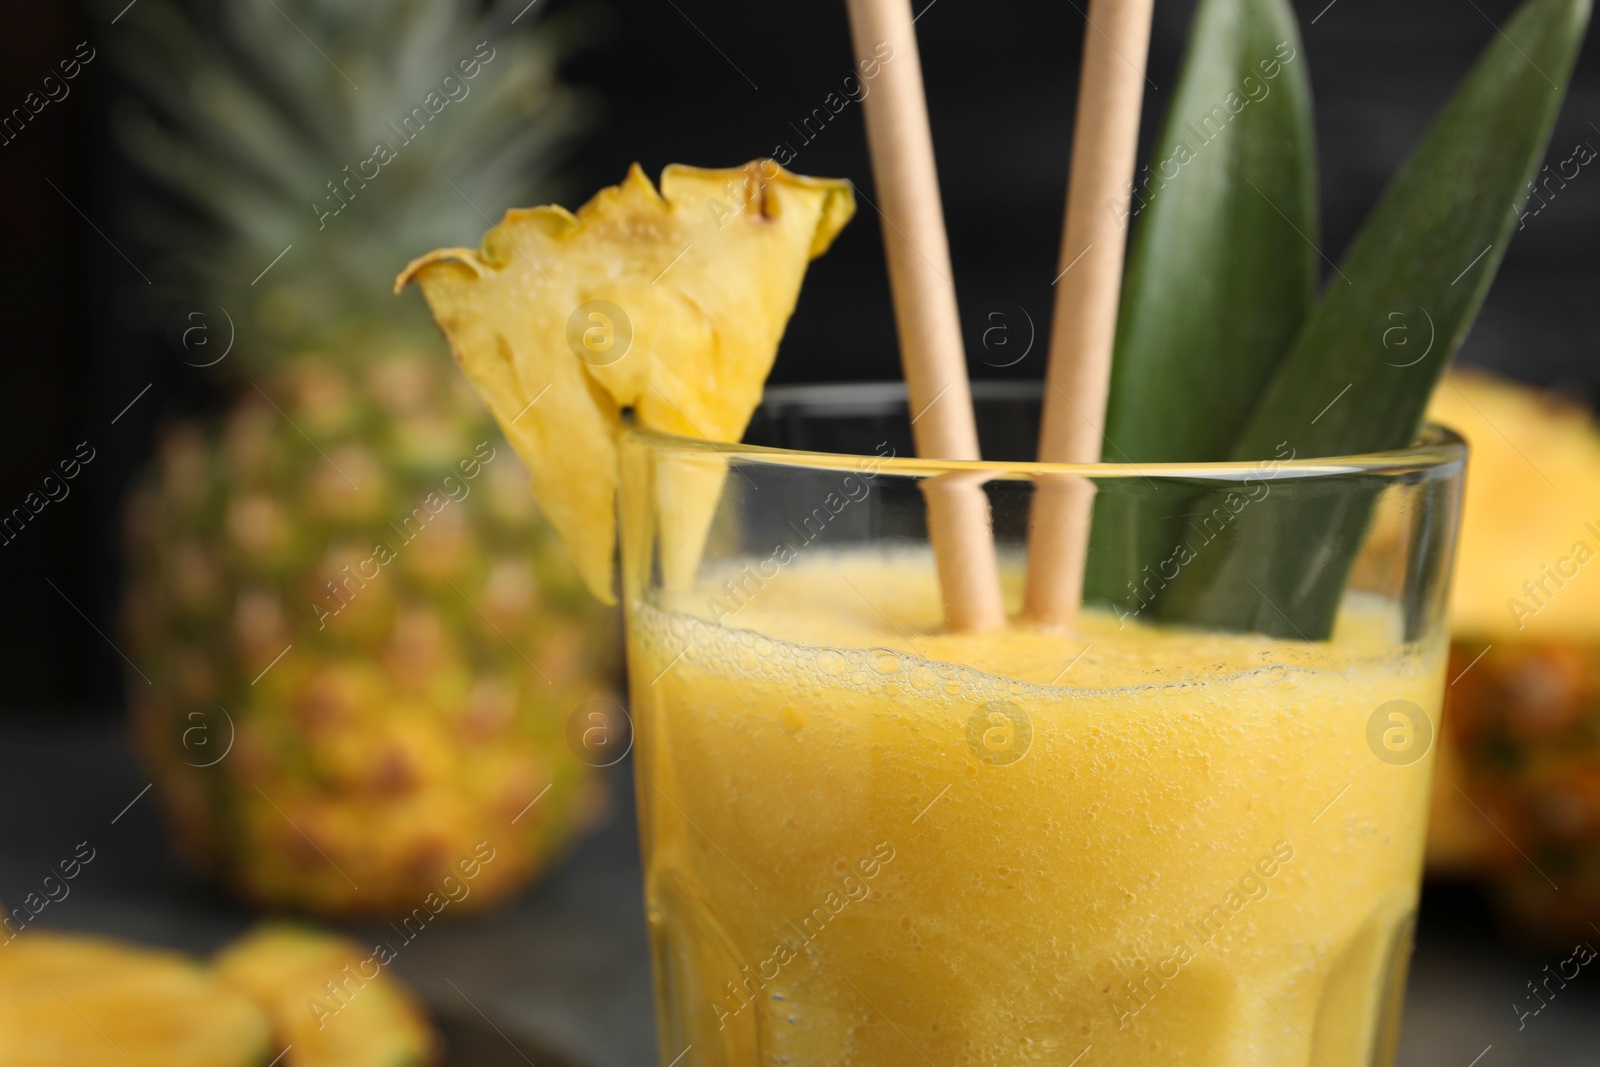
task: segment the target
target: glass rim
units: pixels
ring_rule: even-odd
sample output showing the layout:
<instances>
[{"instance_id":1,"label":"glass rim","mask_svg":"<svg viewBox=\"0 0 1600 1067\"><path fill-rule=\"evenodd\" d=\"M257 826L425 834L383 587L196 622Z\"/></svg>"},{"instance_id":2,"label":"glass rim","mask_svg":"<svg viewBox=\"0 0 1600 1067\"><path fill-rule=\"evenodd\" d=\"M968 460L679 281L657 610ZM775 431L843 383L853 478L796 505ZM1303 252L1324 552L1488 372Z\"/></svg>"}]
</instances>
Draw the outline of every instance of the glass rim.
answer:
<instances>
[{"instance_id":1,"label":"glass rim","mask_svg":"<svg viewBox=\"0 0 1600 1067\"><path fill-rule=\"evenodd\" d=\"M1400 448L1340 456L1236 461L1084 464L986 460L944 460L894 455L864 455L714 441L638 426L630 412L623 421L625 434L657 450L719 455L727 460L821 469L860 469L864 463L872 465L873 473L923 477L953 474L984 474L987 480L1029 478L1040 475L1080 475L1099 479L1138 478L1237 480L1260 475L1270 466L1274 477L1319 478L1345 475L1404 474L1422 470L1443 473L1467 460L1468 444L1454 429L1432 422L1425 423L1413 443ZM865 414L907 400L904 382L880 381L857 383L825 383L777 386L766 389L760 406L804 402L825 415ZM1042 381L974 381L971 386L974 401L1036 400L1043 392Z\"/></svg>"}]
</instances>

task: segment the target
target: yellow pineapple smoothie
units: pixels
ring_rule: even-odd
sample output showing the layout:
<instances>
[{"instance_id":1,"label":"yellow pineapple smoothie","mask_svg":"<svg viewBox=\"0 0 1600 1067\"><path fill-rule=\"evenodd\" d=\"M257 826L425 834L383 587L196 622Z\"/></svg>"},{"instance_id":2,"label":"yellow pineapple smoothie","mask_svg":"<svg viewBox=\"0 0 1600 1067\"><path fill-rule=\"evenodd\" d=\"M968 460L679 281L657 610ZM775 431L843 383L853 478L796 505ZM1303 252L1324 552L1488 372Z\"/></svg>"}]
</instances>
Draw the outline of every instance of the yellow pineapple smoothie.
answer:
<instances>
[{"instance_id":1,"label":"yellow pineapple smoothie","mask_svg":"<svg viewBox=\"0 0 1600 1067\"><path fill-rule=\"evenodd\" d=\"M1314 644L1156 628L1089 613L1076 639L1014 629L989 635L938 635L938 586L926 552L813 550L710 579L699 590L629 604L629 655L638 744L638 798L663 1032L661 1063L827 1065L1078 1064L1083 1067L1301 1065L1365 1067L1390 1056L1417 892L1432 753L1378 757L1368 723L1388 701L1408 701L1425 720L1413 734L1383 718L1389 748L1437 735L1444 643L1404 644L1397 609L1378 597L1349 596L1332 640Z\"/></svg>"}]
</instances>

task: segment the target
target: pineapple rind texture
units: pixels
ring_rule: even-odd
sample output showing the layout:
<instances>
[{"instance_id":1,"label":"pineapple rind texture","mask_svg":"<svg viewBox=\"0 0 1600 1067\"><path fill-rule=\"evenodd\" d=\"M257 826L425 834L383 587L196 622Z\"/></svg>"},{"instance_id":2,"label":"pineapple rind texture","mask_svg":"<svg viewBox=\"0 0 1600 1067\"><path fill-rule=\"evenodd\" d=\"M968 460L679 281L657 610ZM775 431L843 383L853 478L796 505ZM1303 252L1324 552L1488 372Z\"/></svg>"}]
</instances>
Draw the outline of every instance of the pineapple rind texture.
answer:
<instances>
[{"instance_id":1,"label":"pineapple rind texture","mask_svg":"<svg viewBox=\"0 0 1600 1067\"><path fill-rule=\"evenodd\" d=\"M1448 692L1439 771L1450 779L1436 786L1429 846L1429 865L1441 872L1489 875L1492 895L1508 920L1524 936L1554 944L1585 932L1600 909L1600 648L1543 643L1494 645L1485 653L1482 641L1460 643L1451 652L1451 676L1460 679Z\"/></svg>"},{"instance_id":2,"label":"pineapple rind texture","mask_svg":"<svg viewBox=\"0 0 1600 1067\"><path fill-rule=\"evenodd\" d=\"M622 408L632 408L639 426L717 441L738 441L760 396L810 260L824 251L854 212L849 183L792 175L769 160L721 171L670 165L663 174L659 193L636 164L621 184L602 190L574 214L555 206L512 210L485 234L481 249L444 248L415 259L396 280L397 290L417 280L459 362L532 472L532 492L573 555L592 593L611 604L618 460L615 439ZM698 543L714 509L723 471L677 486L675 542Z\"/></svg>"},{"instance_id":3,"label":"pineapple rind texture","mask_svg":"<svg viewBox=\"0 0 1600 1067\"><path fill-rule=\"evenodd\" d=\"M463 382L435 360L398 349L362 376L346 376L311 358L262 383L262 396L240 402L213 439L189 425L167 438L161 462L130 508L129 650L151 682L131 685L137 746L151 768L181 855L256 903L334 914L407 914L482 840L498 850L457 911L491 905L549 866L604 804L600 782L566 745L565 719L586 700L609 695L614 659L614 618L592 601L526 491L525 475ZM292 418L309 437L277 432Z\"/></svg>"}]
</instances>

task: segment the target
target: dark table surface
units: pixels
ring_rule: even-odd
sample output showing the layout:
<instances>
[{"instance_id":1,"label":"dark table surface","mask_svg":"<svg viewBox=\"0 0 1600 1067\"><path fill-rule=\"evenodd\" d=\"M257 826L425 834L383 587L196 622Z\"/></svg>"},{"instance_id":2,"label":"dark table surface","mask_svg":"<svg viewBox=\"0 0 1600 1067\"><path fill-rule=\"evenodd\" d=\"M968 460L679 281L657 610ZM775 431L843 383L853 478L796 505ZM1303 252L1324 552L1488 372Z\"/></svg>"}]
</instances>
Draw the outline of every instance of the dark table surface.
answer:
<instances>
[{"instance_id":1,"label":"dark table surface","mask_svg":"<svg viewBox=\"0 0 1600 1067\"><path fill-rule=\"evenodd\" d=\"M625 766L613 769L618 796L609 820L559 873L497 913L430 928L401 952L394 969L421 993L452 1044L451 1062L485 1067L528 1062L544 1067L643 1067L656 1061L645 929L629 782ZM73 719L56 724L35 720L9 728L0 742L0 899L17 899L35 887L45 871L86 839L97 851L66 899L45 908L37 926L113 935L207 953L254 921L255 917L185 875L164 845L154 804L116 726ZM1518 1022L1513 1004L1525 1004L1526 984L1568 954L1519 952L1501 940L1479 899L1467 889L1431 887L1425 895L1402 1035L1401 1067L1590 1067L1600 1063L1600 974L1581 973L1539 1014ZM368 932L359 926L348 931L361 940Z\"/></svg>"}]
</instances>

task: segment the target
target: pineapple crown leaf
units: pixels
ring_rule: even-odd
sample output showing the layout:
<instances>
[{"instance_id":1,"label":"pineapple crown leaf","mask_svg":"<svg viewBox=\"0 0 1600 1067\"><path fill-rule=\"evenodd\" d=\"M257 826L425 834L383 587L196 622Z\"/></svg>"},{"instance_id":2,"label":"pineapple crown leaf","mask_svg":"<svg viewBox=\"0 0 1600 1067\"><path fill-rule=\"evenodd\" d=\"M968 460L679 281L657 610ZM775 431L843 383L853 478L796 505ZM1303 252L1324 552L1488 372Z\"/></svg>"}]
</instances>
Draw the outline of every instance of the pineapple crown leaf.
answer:
<instances>
[{"instance_id":1,"label":"pineapple crown leaf","mask_svg":"<svg viewBox=\"0 0 1600 1067\"><path fill-rule=\"evenodd\" d=\"M481 225L480 212L494 216L512 204L549 198L554 158L585 120L584 100L557 79L559 60L593 38L587 12L542 20L519 4L458 0L145 0L124 19L108 49L136 91L113 110L114 131L126 154L153 179L159 194L139 204L132 226L156 251L164 287L190 301L202 298L250 316L286 342L315 343L345 322L408 317L414 327L426 323L420 307L399 309L385 295L395 264ZM260 270L292 244L295 251L254 287Z\"/></svg>"}]
</instances>

